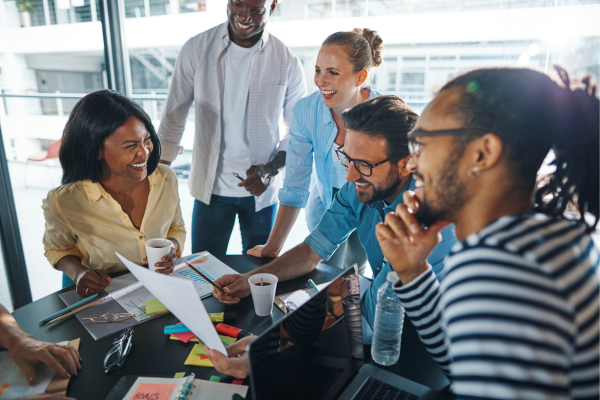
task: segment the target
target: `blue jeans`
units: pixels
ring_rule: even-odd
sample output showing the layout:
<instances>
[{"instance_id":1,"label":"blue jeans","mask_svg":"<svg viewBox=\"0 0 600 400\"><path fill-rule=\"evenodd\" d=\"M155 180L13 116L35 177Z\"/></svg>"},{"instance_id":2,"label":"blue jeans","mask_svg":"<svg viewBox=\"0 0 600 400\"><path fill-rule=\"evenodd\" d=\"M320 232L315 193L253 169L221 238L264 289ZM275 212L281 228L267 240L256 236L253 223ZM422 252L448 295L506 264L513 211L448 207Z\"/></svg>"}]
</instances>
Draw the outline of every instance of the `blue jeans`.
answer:
<instances>
[{"instance_id":1,"label":"blue jeans","mask_svg":"<svg viewBox=\"0 0 600 400\"><path fill-rule=\"evenodd\" d=\"M225 255L237 215L239 220L242 239L243 253L257 245L266 243L274 223L277 209L277 204L264 208L256 213L255 208L255 201L254 196L242 197L226 197L213 194L209 205L195 199L192 221L192 253L207 251L214 255Z\"/></svg>"}]
</instances>

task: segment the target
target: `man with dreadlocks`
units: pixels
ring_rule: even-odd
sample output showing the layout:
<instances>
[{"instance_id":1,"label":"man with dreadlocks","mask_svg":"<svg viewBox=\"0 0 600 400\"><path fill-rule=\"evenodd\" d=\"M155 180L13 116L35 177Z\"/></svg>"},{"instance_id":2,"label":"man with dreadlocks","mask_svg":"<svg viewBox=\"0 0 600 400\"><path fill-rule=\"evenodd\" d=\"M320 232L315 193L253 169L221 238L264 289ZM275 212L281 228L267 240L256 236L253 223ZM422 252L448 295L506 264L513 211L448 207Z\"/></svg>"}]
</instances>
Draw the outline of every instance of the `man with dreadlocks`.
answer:
<instances>
[{"instance_id":1,"label":"man with dreadlocks","mask_svg":"<svg viewBox=\"0 0 600 400\"><path fill-rule=\"evenodd\" d=\"M378 225L376 233L383 252L401 279L395 290L427 348L453 381L452 392L460 399L599 399L599 289L598 276L599 254L589 234L595 228L599 215L599 101L588 77L579 88L573 88L566 72L557 68L562 81L560 86L544 74L530 69L484 69L472 71L449 82L426 108L409 137L412 159L409 166L423 186L415 192L405 192L403 202ZM457 243L445 260L441 283L437 282L426 257L438 242L439 230L450 223L455 223ZM549 150L554 151L556 172L536 190L536 174ZM577 205L579 220L569 220L562 215L570 202Z\"/></svg>"}]
</instances>

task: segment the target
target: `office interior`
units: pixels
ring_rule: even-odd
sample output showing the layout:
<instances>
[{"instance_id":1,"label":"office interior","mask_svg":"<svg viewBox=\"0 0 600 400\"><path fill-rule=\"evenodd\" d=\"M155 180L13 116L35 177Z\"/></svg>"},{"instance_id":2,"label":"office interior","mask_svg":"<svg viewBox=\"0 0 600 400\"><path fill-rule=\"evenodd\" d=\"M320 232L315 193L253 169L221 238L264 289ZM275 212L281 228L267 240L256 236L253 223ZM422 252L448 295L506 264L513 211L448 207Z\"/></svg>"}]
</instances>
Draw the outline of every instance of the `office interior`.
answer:
<instances>
[{"instance_id":1,"label":"office interior","mask_svg":"<svg viewBox=\"0 0 600 400\"><path fill-rule=\"evenodd\" d=\"M226 20L226 0L2 0L0 4L0 127L2 136L0 190L2 253L0 260L0 300L11 311L61 289L61 273L51 268L43 254L42 237L45 225L40 203L50 189L60 184L61 170L56 157L51 157L52 143L60 139L66 120L75 103L86 94L102 88L117 89L137 101L158 127L177 54L187 39ZM448 79L471 69L489 66L526 66L547 70L557 63L565 67L575 76L586 73L600 76L600 0L280 0L268 25L268 30L288 45L301 60L310 94L316 90L313 80L315 59L321 43L330 33L366 27L377 30L385 42L384 63L374 71L372 86L380 92L398 95L417 111L421 111ZM182 144L185 150L172 165L179 178L182 212L187 226L191 226L192 200L187 187L194 131L193 106L188 117ZM283 251L301 242L308 233L305 218L300 215ZM241 254L241 240L233 236L227 254Z\"/></svg>"}]
</instances>

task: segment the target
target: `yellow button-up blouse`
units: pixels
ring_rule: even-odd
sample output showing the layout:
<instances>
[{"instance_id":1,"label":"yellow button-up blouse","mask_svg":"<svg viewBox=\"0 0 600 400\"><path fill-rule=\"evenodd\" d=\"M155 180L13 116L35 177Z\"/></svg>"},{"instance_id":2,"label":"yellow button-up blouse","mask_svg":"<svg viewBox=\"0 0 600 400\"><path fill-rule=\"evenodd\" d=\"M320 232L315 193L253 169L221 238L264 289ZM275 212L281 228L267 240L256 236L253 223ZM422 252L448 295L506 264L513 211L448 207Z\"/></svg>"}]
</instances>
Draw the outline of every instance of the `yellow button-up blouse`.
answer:
<instances>
[{"instance_id":1,"label":"yellow button-up blouse","mask_svg":"<svg viewBox=\"0 0 600 400\"><path fill-rule=\"evenodd\" d=\"M186 233L179 204L178 183L175 173L166 165L159 164L157 168L149 177L150 190L144 216L139 231L133 224L118 202L98 183L93 183L89 180L70 183L51 190L42 205L46 222L43 242L46 256L53 268L62 257L73 255L80 257L84 266L93 269L102 269L108 272L116 272L126 269L118 259L115 252L138 264L145 264L143 260L146 256L145 241L154 238L175 238L179 244L179 257L183 249Z\"/></svg>"}]
</instances>

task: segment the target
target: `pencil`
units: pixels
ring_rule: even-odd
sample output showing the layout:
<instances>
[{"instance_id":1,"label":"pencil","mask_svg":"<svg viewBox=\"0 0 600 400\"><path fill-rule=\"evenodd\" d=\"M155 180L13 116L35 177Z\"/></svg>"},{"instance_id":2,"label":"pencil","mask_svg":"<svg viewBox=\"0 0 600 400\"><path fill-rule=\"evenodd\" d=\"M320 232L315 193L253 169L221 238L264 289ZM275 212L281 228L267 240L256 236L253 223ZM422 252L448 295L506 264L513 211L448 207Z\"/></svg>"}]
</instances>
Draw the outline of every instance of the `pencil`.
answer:
<instances>
[{"instance_id":1,"label":"pencil","mask_svg":"<svg viewBox=\"0 0 600 400\"><path fill-rule=\"evenodd\" d=\"M95 294L76 303L47 317L39 321L39 325L42 325L46 323L51 320L52 320L77 308L88 303L93 300L98 296L98 293Z\"/></svg>"},{"instance_id":2,"label":"pencil","mask_svg":"<svg viewBox=\"0 0 600 400\"><path fill-rule=\"evenodd\" d=\"M209 283L215 288L219 290L223 295L227 295L222 288L221 288L213 282L206 276L203 274L189 263L186 261L185 260L185 264L195 272L198 274L205 280Z\"/></svg>"},{"instance_id":3,"label":"pencil","mask_svg":"<svg viewBox=\"0 0 600 400\"><path fill-rule=\"evenodd\" d=\"M97 300L93 302L83 306L64 315L48 322L46 325L49 325L72 315L73 315L78 312L94 305L106 299L106 296L102 298Z\"/></svg>"}]
</instances>

